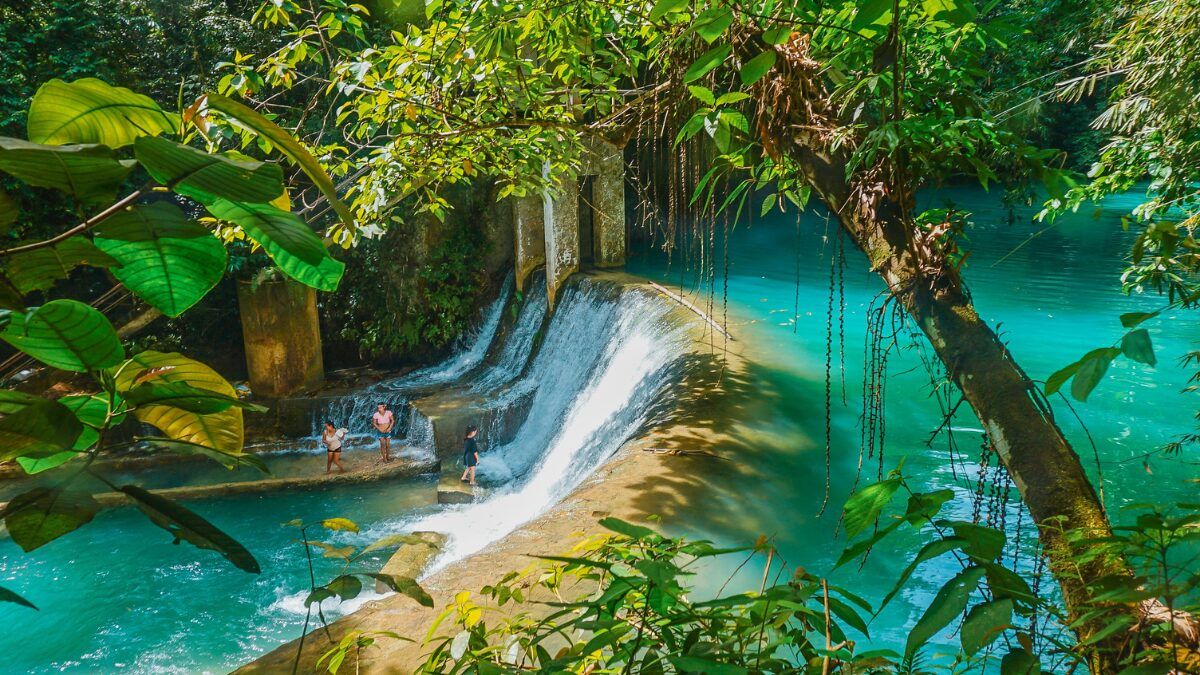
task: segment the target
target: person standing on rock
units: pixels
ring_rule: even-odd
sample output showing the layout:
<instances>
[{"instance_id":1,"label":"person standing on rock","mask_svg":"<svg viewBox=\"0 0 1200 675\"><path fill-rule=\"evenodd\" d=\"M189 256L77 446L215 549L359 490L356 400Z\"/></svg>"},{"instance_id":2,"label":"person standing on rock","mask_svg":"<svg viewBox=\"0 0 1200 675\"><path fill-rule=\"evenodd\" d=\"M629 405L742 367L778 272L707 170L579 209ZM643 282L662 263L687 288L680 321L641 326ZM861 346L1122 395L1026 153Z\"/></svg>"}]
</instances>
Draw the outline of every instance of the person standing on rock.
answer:
<instances>
[{"instance_id":1,"label":"person standing on rock","mask_svg":"<svg viewBox=\"0 0 1200 675\"><path fill-rule=\"evenodd\" d=\"M339 469L339 473L344 473L345 471L341 461L341 455L345 437L348 432L347 429L336 429L333 421L326 421L321 439L327 450L327 465L326 474L330 473L332 465L336 465Z\"/></svg>"},{"instance_id":2,"label":"person standing on rock","mask_svg":"<svg viewBox=\"0 0 1200 675\"><path fill-rule=\"evenodd\" d=\"M379 440L381 457L385 463L390 462L390 435L394 425L395 419L392 411L388 410L386 404L381 402L377 406L377 410L372 417L372 422Z\"/></svg>"},{"instance_id":3,"label":"person standing on rock","mask_svg":"<svg viewBox=\"0 0 1200 675\"><path fill-rule=\"evenodd\" d=\"M479 453L478 444L475 438L479 429L473 425L467 428L464 444L464 449L463 462L465 469L460 481L467 482L472 486L476 485L476 467L479 461Z\"/></svg>"}]
</instances>

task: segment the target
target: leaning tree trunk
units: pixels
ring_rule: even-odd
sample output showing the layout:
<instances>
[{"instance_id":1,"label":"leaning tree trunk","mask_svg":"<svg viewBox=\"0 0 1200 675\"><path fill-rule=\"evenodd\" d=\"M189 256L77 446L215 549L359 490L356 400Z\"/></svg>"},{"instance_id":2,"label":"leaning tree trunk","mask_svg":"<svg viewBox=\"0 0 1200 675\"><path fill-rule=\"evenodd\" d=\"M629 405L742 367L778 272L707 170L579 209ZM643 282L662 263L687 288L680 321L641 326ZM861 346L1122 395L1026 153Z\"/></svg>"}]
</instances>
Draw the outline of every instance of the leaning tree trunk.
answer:
<instances>
[{"instance_id":1,"label":"leaning tree trunk","mask_svg":"<svg viewBox=\"0 0 1200 675\"><path fill-rule=\"evenodd\" d=\"M759 133L769 154L796 163L814 193L869 259L871 266L928 338L945 368L981 421L1039 529L1039 534L1072 619L1080 616L1089 598L1086 584L1105 575L1129 573L1127 563L1112 554L1100 554L1083 563L1076 560L1087 544L1073 544L1063 535L1066 529L1082 528L1100 536L1111 533L1105 510L1076 453L1063 435L1036 386L976 311L956 270L923 231L911 225L897 199L898 189L882 177L888 174L876 167L847 174L848 152L830 150L828 131L837 126L821 80L819 65L808 58L805 38L797 37L779 50L782 57L775 71L758 85ZM1075 631L1081 641L1094 634L1099 626L1084 622ZM1107 672L1103 660L1091 663L1094 672ZM1092 659L1112 658L1098 653Z\"/></svg>"}]
</instances>

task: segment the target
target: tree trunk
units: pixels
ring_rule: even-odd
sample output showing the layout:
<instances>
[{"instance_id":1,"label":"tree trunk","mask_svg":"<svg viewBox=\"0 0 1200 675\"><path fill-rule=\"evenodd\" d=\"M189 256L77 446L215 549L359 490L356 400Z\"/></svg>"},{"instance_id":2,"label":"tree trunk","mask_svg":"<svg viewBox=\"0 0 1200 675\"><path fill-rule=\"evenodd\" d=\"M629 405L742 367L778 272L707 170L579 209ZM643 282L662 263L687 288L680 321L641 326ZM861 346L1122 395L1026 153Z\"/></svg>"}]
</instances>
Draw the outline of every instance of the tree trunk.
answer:
<instances>
[{"instance_id":1,"label":"tree trunk","mask_svg":"<svg viewBox=\"0 0 1200 675\"><path fill-rule=\"evenodd\" d=\"M967 289L930 234L912 225L896 200L900 190L882 177L889 173L875 166L847 175L848 151L831 151L827 130L837 126L822 84L819 66L807 57L807 44L802 38L781 49L781 72L761 86L759 129L766 150L778 159L784 155L798 166L812 190L867 257L894 296L925 333L947 371L977 415L1033 517L1071 618L1079 617L1088 600L1087 583L1106 575L1130 573L1126 563L1114 555L1099 555L1084 564L1074 561L1087 545L1072 545L1064 535L1066 529L1089 529L1095 537L1111 534L1105 510L1079 459L1057 425L1040 391L974 309ZM1081 641L1093 634L1099 626L1084 623L1075 630ZM1106 672L1103 661L1094 661L1093 672ZM1107 659L1114 655L1095 655L1092 659Z\"/></svg>"}]
</instances>

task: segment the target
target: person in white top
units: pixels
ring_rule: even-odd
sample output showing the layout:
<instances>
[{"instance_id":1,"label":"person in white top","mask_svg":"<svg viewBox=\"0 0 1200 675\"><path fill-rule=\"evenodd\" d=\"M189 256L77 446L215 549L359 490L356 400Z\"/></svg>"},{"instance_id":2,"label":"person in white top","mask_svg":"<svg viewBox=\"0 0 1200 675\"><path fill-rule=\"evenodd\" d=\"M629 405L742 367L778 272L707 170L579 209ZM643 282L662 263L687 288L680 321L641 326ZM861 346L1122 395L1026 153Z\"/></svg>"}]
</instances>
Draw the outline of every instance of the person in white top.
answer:
<instances>
[{"instance_id":1,"label":"person in white top","mask_svg":"<svg viewBox=\"0 0 1200 675\"><path fill-rule=\"evenodd\" d=\"M385 403L378 403L377 410L372 417L372 422L380 443L380 452L384 462L390 462L390 435L393 428L395 419L392 411L388 410Z\"/></svg>"},{"instance_id":2,"label":"person in white top","mask_svg":"<svg viewBox=\"0 0 1200 675\"><path fill-rule=\"evenodd\" d=\"M332 465L336 465L339 469L339 473L344 473L345 471L341 461L341 455L345 437L348 432L347 429L336 429L333 421L326 421L321 439L327 450L327 463L326 474L330 473Z\"/></svg>"}]
</instances>

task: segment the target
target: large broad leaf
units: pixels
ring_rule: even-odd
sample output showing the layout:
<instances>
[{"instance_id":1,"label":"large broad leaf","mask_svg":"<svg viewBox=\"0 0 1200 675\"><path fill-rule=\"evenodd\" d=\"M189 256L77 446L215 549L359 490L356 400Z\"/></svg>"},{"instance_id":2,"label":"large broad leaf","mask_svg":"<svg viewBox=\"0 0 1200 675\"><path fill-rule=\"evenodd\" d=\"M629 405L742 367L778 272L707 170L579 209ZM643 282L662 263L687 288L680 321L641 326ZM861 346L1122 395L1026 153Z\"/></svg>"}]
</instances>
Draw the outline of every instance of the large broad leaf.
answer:
<instances>
[{"instance_id":1,"label":"large broad leaf","mask_svg":"<svg viewBox=\"0 0 1200 675\"><path fill-rule=\"evenodd\" d=\"M732 52L732 48L728 45L720 45L709 50L699 57L686 71L684 77L684 82L691 82L697 80L710 72L726 60Z\"/></svg>"},{"instance_id":2,"label":"large broad leaf","mask_svg":"<svg viewBox=\"0 0 1200 675\"><path fill-rule=\"evenodd\" d=\"M144 137L135 142L136 157L155 180L179 193L202 202L207 202L219 197L236 201L269 202L283 194L283 175L278 165L246 159L236 159L220 154L206 152L162 138Z\"/></svg>"},{"instance_id":3,"label":"large broad leaf","mask_svg":"<svg viewBox=\"0 0 1200 675\"><path fill-rule=\"evenodd\" d=\"M322 242L298 216L266 204L254 204L218 199L207 205L208 209L216 218L240 225L247 235L261 246L271 258L289 277L314 288L326 291L336 290L344 269L344 264L332 258Z\"/></svg>"},{"instance_id":4,"label":"large broad leaf","mask_svg":"<svg viewBox=\"0 0 1200 675\"><path fill-rule=\"evenodd\" d=\"M742 67L740 71L740 77L743 84L747 86L755 83L767 74L774 66L777 59L777 53L774 49L769 49L748 60Z\"/></svg>"},{"instance_id":5,"label":"large broad leaf","mask_svg":"<svg viewBox=\"0 0 1200 675\"><path fill-rule=\"evenodd\" d=\"M381 582L392 590L416 600L421 605L427 607L434 607L433 599L418 584L414 579L402 576L376 573L366 573L365 575Z\"/></svg>"},{"instance_id":6,"label":"large broad leaf","mask_svg":"<svg viewBox=\"0 0 1200 675\"><path fill-rule=\"evenodd\" d=\"M165 405L145 405L137 408L133 413L139 420L158 429L171 439L204 446L235 454L242 453L244 433L242 409L232 406L219 412L204 415ZM236 398L236 392L224 378L204 364L175 353L145 351L135 355L122 366L110 370L115 376L115 385L118 391L126 392L143 383L168 384L178 383L214 392L225 397Z\"/></svg>"},{"instance_id":7,"label":"large broad leaf","mask_svg":"<svg viewBox=\"0 0 1200 675\"><path fill-rule=\"evenodd\" d=\"M963 623L961 631L961 643L964 651L968 656L972 656L992 642L1011 626L1013 609L1013 601L1006 598L980 604L972 609Z\"/></svg>"},{"instance_id":8,"label":"large broad leaf","mask_svg":"<svg viewBox=\"0 0 1200 675\"><path fill-rule=\"evenodd\" d=\"M1123 336L1121 348L1124 355L1133 360L1153 366L1157 363L1149 333L1146 329L1136 329Z\"/></svg>"},{"instance_id":9,"label":"large broad leaf","mask_svg":"<svg viewBox=\"0 0 1200 675\"><path fill-rule=\"evenodd\" d=\"M74 372L84 372L108 367L121 362L124 357L124 350L114 329L104 315L86 304L72 300L55 300L23 313L11 314L11 322L0 334L0 338L28 355L53 367Z\"/></svg>"},{"instance_id":10,"label":"large broad leaf","mask_svg":"<svg viewBox=\"0 0 1200 675\"><path fill-rule=\"evenodd\" d=\"M170 317L178 316L205 296L222 279L227 263L227 249L207 229L189 220L178 207L166 202L157 202L121 212L108 219L96 232L95 245L121 264L113 273L122 283L141 298Z\"/></svg>"},{"instance_id":11,"label":"large broad leaf","mask_svg":"<svg viewBox=\"0 0 1200 675\"><path fill-rule=\"evenodd\" d=\"M209 94L206 99L208 108L219 111L235 119L242 125L269 141L271 145L299 166L322 193L348 229L354 229L354 219L350 210L338 197L332 180L319 163L304 146L289 133L259 113L244 105L221 95Z\"/></svg>"},{"instance_id":12,"label":"large broad leaf","mask_svg":"<svg viewBox=\"0 0 1200 675\"><path fill-rule=\"evenodd\" d=\"M6 267L6 273L21 294L51 288L56 281L67 279L74 268L84 265L105 268L120 266L118 261L98 248L89 240L81 236L73 236L52 246L16 254L11 257Z\"/></svg>"},{"instance_id":13,"label":"large broad leaf","mask_svg":"<svg viewBox=\"0 0 1200 675\"><path fill-rule=\"evenodd\" d=\"M946 626L955 618L961 615L967 604L969 597L986 571L983 567L974 566L968 568L949 581L941 588L927 608L924 614L911 630L906 643L906 654L911 654Z\"/></svg>"},{"instance_id":14,"label":"large broad leaf","mask_svg":"<svg viewBox=\"0 0 1200 675\"><path fill-rule=\"evenodd\" d=\"M256 560L245 547L197 514L178 503L133 485L121 486L120 491L133 499L137 505L155 524L171 533L175 539L175 544L185 540L199 548L216 551L241 570L256 574L260 572L260 567Z\"/></svg>"},{"instance_id":15,"label":"large broad leaf","mask_svg":"<svg viewBox=\"0 0 1200 675\"><path fill-rule=\"evenodd\" d=\"M92 447L99 438L100 429L104 428L107 420L109 407L106 397L102 395L70 395L57 401L73 412L82 425L81 432L70 449L46 456L32 457L20 457L16 460L27 474L31 475L54 468L74 459L83 456L82 452ZM110 421L114 424L119 424L124 416L119 414Z\"/></svg>"},{"instance_id":16,"label":"large broad leaf","mask_svg":"<svg viewBox=\"0 0 1200 675\"><path fill-rule=\"evenodd\" d=\"M0 414L6 415L20 411L31 405L45 399L36 396L15 390L0 389Z\"/></svg>"},{"instance_id":17,"label":"large broad leaf","mask_svg":"<svg viewBox=\"0 0 1200 675\"><path fill-rule=\"evenodd\" d=\"M19 209L14 199L5 192L0 191L0 234L6 233L9 229L11 225L15 223L19 216Z\"/></svg>"},{"instance_id":18,"label":"large broad leaf","mask_svg":"<svg viewBox=\"0 0 1200 675\"><path fill-rule=\"evenodd\" d=\"M142 136L176 132L180 126L177 116L166 113L150 98L121 87L114 87L96 78L85 78L69 83L54 78L41 86L30 104L28 120L28 137L33 142L57 145L76 143L95 143L117 148L127 145Z\"/></svg>"},{"instance_id":19,"label":"large broad leaf","mask_svg":"<svg viewBox=\"0 0 1200 675\"><path fill-rule=\"evenodd\" d=\"M37 610L38 608L30 602L18 594L3 587L0 587L0 602L9 602L25 606Z\"/></svg>"},{"instance_id":20,"label":"large broad leaf","mask_svg":"<svg viewBox=\"0 0 1200 675\"><path fill-rule=\"evenodd\" d=\"M845 505L843 521L848 537L853 538L863 531L877 520L883 509L892 498L900 486L900 479L892 478L880 481L857 492L848 499Z\"/></svg>"},{"instance_id":21,"label":"large broad leaf","mask_svg":"<svg viewBox=\"0 0 1200 675\"><path fill-rule=\"evenodd\" d=\"M41 145L14 138L0 137L0 170L34 186L52 188L66 193L83 202L111 201L132 167L116 160L109 148L97 145L75 145L57 146Z\"/></svg>"},{"instance_id":22,"label":"large broad leaf","mask_svg":"<svg viewBox=\"0 0 1200 675\"><path fill-rule=\"evenodd\" d=\"M18 496L9 502L0 514L12 539L27 553L90 522L100 509L100 504L87 492L71 491L58 487L51 488L39 487Z\"/></svg>"},{"instance_id":23,"label":"large broad leaf","mask_svg":"<svg viewBox=\"0 0 1200 675\"><path fill-rule=\"evenodd\" d=\"M60 403L49 400L38 400L0 419L0 462L19 457L45 457L70 450L83 430L83 426L72 411Z\"/></svg>"}]
</instances>

